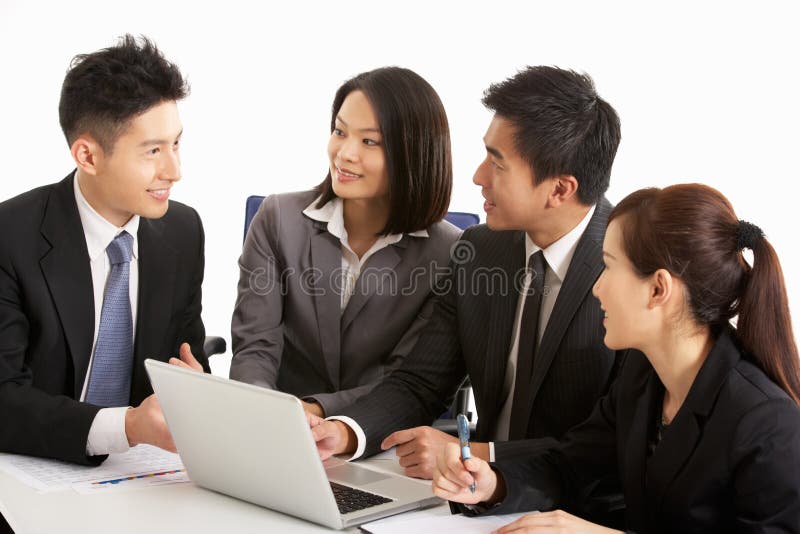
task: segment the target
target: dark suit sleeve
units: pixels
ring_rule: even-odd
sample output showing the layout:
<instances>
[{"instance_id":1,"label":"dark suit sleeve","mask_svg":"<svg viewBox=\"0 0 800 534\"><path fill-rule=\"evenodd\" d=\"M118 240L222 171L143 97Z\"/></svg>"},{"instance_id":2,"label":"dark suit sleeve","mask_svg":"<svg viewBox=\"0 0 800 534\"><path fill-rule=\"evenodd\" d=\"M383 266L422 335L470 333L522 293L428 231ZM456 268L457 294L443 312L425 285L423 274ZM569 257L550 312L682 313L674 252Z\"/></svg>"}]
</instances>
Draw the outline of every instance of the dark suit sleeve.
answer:
<instances>
[{"instance_id":1,"label":"dark suit sleeve","mask_svg":"<svg viewBox=\"0 0 800 534\"><path fill-rule=\"evenodd\" d=\"M547 447L541 447L541 443L553 442L547 438L538 444L534 443L534 452L527 458L518 457L494 463L493 467L500 475L506 484L506 497L501 504L487 511L492 514L503 514L535 510L544 511L560 508L573 511L579 504L586 482L614 474L617 470L616 417L617 389L619 382L615 382L608 394L599 400L589 418L569 431L561 442Z\"/></svg>"},{"instance_id":2,"label":"dark suit sleeve","mask_svg":"<svg viewBox=\"0 0 800 534\"><path fill-rule=\"evenodd\" d=\"M747 413L738 424L729 458L734 481L734 492L736 533L800 532L800 416L796 405L788 397L763 402Z\"/></svg>"},{"instance_id":3,"label":"dark suit sleeve","mask_svg":"<svg viewBox=\"0 0 800 534\"><path fill-rule=\"evenodd\" d=\"M448 276L443 279L434 292L440 296L436 301L431 318L421 333L419 340L399 368L390 374L368 394L362 397L354 404L345 408L340 414L353 418L364 430L367 440L365 455L369 456L380 451L380 442L388 435L395 431L417 426L430 424L447 409L447 404L463 380L466 373L461 352L456 311L457 299L456 268L451 260Z\"/></svg>"},{"instance_id":4,"label":"dark suit sleeve","mask_svg":"<svg viewBox=\"0 0 800 534\"><path fill-rule=\"evenodd\" d=\"M86 445L90 427L99 407L78 402L64 395L51 395L34 387L32 373L25 363L25 355L28 348L29 321L22 309L22 297L11 261L0 250L0 329L0 451L61 459L82 464L99 464L107 456L86 456Z\"/></svg>"},{"instance_id":5,"label":"dark suit sleeve","mask_svg":"<svg viewBox=\"0 0 800 534\"><path fill-rule=\"evenodd\" d=\"M193 267L191 274L191 282L189 294L185 307L185 311L178 339L179 343L187 342L191 345L192 353L208 374L210 370L207 356L204 352L205 330L201 315L202 309L202 285L204 277L204 232L201 219L195 210L192 210L198 235L198 247L196 255L191 263Z\"/></svg>"}]
</instances>

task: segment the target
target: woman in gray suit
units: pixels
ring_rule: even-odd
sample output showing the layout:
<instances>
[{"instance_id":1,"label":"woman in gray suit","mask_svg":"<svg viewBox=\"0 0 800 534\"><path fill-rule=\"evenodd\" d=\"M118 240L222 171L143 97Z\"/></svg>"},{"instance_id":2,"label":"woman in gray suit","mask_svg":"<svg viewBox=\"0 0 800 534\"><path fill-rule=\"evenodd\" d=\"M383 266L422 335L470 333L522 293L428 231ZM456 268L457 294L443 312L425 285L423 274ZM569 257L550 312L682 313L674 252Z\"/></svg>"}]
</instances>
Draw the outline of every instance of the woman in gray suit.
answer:
<instances>
[{"instance_id":1,"label":"woman in gray suit","mask_svg":"<svg viewBox=\"0 0 800 534\"><path fill-rule=\"evenodd\" d=\"M625 198L611 213L602 251L606 267L593 289L605 312L606 344L613 349L632 347L610 392L597 403L591 416L566 434L562 441L523 458L489 465L480 460L461 461L456 446L440 457L433 484L436 495L463 503L499 504L493 507L468 510L496 513L541 509L504 527L498 532L570 532L593 533L613 532L571 515L580 487L589 480L616 472L622 482L626 505L625 527L629 533L733 533L800 532L800 368L781 268L774 250L758 227L737 219L729 202L716 190L694 183L665 188L640 190ZM753 250L753 267L744 260L742 249ZM736 329L729 322L738 314Z\"/></svg>"},{"instance_id":2,"label":"woman in gray suit","mask_svg":"<svg viewBox=\"0 0 800 534\"><path fill-rule=\"evenodd\" d=\"M449 204L452 180L449 128L443 105L433 88L422 78L408 69L388 67L359 74L339 87L333 102L328 152L330 164L326 178L315 190L267 196L251 223L240 260L238 296L232 322L233 359L229 376L234 379L287 392L302 398L307 410L318 415L334 414L376 385L386 373L398 366L415 342L434 305L436 280L447 273L450 249L461 232L443 219Z\"/></svg>"}]
</instances>

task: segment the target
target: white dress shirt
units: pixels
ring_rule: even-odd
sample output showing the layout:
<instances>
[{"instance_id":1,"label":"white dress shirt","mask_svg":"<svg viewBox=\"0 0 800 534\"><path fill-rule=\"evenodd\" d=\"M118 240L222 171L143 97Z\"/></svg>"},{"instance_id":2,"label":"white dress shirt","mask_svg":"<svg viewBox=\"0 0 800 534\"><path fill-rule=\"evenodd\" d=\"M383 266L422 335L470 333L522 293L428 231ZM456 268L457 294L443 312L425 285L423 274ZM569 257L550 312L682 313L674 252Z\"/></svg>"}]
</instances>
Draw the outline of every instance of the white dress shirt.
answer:
<instances>
[{"instance_id":1,"label":"white dress shirt","mask_svg":"<svg viewBox=\"0 0 800 534\"><path fill-rule=\"evenodd\" d=\"M111 268L106 249L113 239L123 231L127 231L133 238L132 251L132 259L130 263L129 290L131 305L133 333L136 329L138 290L138 236L139 216L135 215L122 227L118 227L108 221L95 211L81 192L76 173L73 184L76 202L87 245L92 278L95 322L92 347L88 369L80 397L81 402L85 399L91 371L99 329L105 288ZM97 455L128 451L129 445L125 430L125 413L129 407L102 408L95 417L90 428L86 449L87 455Z\"/></svg>"},{"instance_id":2,"label":"white dress shirt","mask_svg":"<svg viewBox=\"0 0 800 534\"><path fill-rule=\"evenodd\" d=\"M538 247L526 233L526 248L525 265L527 265L532 255L542 249L545 261L544 291L542 296L536 343L540 343L578 243L590 221L595 209L593 205L583 219L569 232L545 249ZM531 275L527 273L523 290L519 296L512 334L512 342L508 357L502 393L505 400L499 415L494 440L505 442L508 438L515 383L521 323L525 298L530 287ZM490 461L494 461L494 442L489 442Z\"/></svg>"},{"instance_id":3,"label":"white dress shirt","mask_svg":"<svg viewBox=\"0 0 800 534\"><path fill-rule=\"evenodd\" d=\"M386 236L379 236L375 242L361 258L353 251L349 244L347 231L344 225L343 214L343 203L340 198L335 197L320 208L315 207L321 197L317 197L302 213L313 219L327 224L327 231L340 240L342 256L341 309L345 309L355 289L356 283L363 267L371 256L382 249L398 242L403 238L403 234L390 234ZM429 237L427 230L422 230L407 234L416 237Z\"/></svg>"},{"instance_id":4,"label":"white dress shirt","mask_svg":"<svg viewBox=\"0 0 800 534\"><path fill-rule=\"evenodd\" d=\"M380 250L390 245L398 242L403 238L403 234L391 234L384 236L379 236L370 249L360 258L352 249L349 244L347 231L344 225L342 199L335 197L320 208L315 207L319 200L318 196L302 213L313 219L327 224L327 231L339 239L341 244L342 259L341 304L341 310L345 309L355 289L358 278L364 265L371 256ZM360 426L351 418L344 416L331 416L326 420L340 420L353 429L357 437L358 443L357 448L351 459L356 459L363 454L366 443L366 436ZM429 237L428 231L424 229L407 234L416 237Z\"/></svg>"},{"instance_id":5,"label":"white dress shirt","mask_svg":"<svg viewBox=\"0 0 800 534\"><path fill-rule=\"evenodd\" d=\"M545 290L542 297L539 319L539 326L537 343L540 341L545 330L578 243L590 221L595 209L593 205L582 220L569 232L545 249L541 249L526 234L525 266L531 255L542 250L546 263L544 284ZM519 333L525 296L529 288L531 277L527 274L524 289L519 295L512 334L512 342L503 387L504 405L499 416L498 427L494 439L500 441L508 440L510 416L514 390L519 340ZM348 417L335 417L346 423L354 432L358 441L357 449L351 460L359 458L365 450L366 438L364 431L356 421ZM489 442L490 461L495 461L494 442Z\"/></svg>"}]
</instances>

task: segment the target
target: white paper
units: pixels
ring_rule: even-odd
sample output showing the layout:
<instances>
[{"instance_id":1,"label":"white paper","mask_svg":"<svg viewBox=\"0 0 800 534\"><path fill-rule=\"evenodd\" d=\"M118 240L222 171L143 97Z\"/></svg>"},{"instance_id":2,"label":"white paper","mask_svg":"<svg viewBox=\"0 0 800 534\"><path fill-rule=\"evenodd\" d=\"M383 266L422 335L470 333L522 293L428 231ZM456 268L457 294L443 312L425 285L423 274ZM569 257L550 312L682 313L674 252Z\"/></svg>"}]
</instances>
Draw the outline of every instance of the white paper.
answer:
<instances>
[{"instance_id":1,"label":"white paper","mask_svg":"<svg viewBox=\"0 0 800 534\"><path fill-rule=\"evenodd\" d=\"M163 471L149 472L129 476L110 479L96 480L73 483L72 488L77 492L81 494L92 494L112 492L117 492L146 487L188 482L190 481L184 468Z\"/></svg>"},{"instance_id":2,"label":"white paper","mask_svg":"<svg viewBox=\"0 0 800 534\"><path fill-rule=\"evenodd\" d=\"M436 507L430 509L403 514L361 525L362 530L374 534L398 534L412 532L435 532L439 534L484 534L489 533L519 518L533 512L493 516L469 517L460 514L451 515L448 507Z\"/></svg>"},{"instance_id":3,"label":"white paper","mask_svg":"<svg viewBox=\"0 0 800 534\"><path fill-rule=\"evenodd\" d=\"M27 456L8 454L0 454L0 469L42 493L61 490L73 487L78 491L86 488L86 483L96 482L151 473L179 470L185 469L178 455L149 445L138 445L123 453L111 454L104 463L96 467L82 466L60 461ZM160 475L166 478L162 481L149 480L140 478L122 483L103 485L109 487L102 490L120 489L126 486L136 486L160 484L168 481L172 483L189 480L184 476L173 476L181 473L167 475Z\"/></svg>"}]
</instances>

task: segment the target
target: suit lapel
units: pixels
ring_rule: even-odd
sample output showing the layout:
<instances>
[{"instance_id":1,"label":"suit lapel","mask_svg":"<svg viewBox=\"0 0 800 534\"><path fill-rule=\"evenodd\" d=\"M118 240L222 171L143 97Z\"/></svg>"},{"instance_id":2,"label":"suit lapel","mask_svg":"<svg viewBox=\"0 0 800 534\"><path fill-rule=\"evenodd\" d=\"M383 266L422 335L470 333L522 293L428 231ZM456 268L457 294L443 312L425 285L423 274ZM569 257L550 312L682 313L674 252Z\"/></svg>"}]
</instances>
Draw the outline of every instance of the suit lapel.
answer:
<instances>
[{"instance_id":1,"label":"suit lapel","mask_svg":"<svg viewBox=\"0 0 800 534\"><path fill-rule=\"evenodd\" d=\"M175 311L172 306L176 275L177 261L177 251L163 238L163 221L141 218L137 235L138 241L138 266L139 272L136 327L134 349L133 384L139 383L137 374L144 373L143 361L147 358L164 359L178 354L162 354L165 329L170 323L171 314Z\"/></svg>"},{"instance_id":2,"label":"suit lapel","mask_svg":"<svg viewBox=\"0 0 800 534\"><path fill-rule=\"evenodd\" d=\"M659 506L672 481L681 470L695 448L700 437L701 429L697 419L693 413L681 410L664 434L661 441L647 462L646 494L655 504Z\"/></svg>"},{"instance_id":3,"label":"suit lapel","mask_svg":"<svg viewBox=\"0 0 800 534\"><path fill-rule=\"evenodd\" d=\"M577 246L535 356L530 388L530 400L527 406L530 410L559 347L565 333L578 309L590 291L603 269L602 256L602 244L611 204L603 197L598 204L592 217Z\"/></svg>"},{"instance_id":4,"label":"suit lapel","mask_svg":"<svg viewBox=\"0 0 800 534\"><path fill-rule=\"evenodd\" d=\"M377 293L387 295L397 294L399 281L395 269L402 259L397 248L407 248L409 236L405 235L399 242L385 247L371 256L363 267L356 284L355 290L343 312L342 319L341 332L345 332L353 320L358 314L369 299Z\"/></svg>"},{"instance_id":5,"label":"suit lapel","mask_svg":"<svg viewBox=\"0 0 800 534\"><path fill-rule=\"evenodd\" d=\"M324 366L322 370L326 370L332 387L337 390L339 386L339 379L341 340L340 328L341 320L341 283L337 279L335 287L332 278L334 273L341 273L342 262L341 243L336 237L326 231L326 224L314 221L314 227L321 231L311 237L310 243L311 257L311 262L316 272L310 282L315 308L320 344L323 355Z\"/></svg>"},{"instance_id":6,"label":"suit lapel","mask_svg":"<svg viewBox=\"0 0 800 534\"><path fill-rule=\"evenodd\" d=\"M701 437L703 427L715 404L720 389L741 357L726 329L720 336L697 375L684 402L672 422L664 433L662 440L647 463L647 495L660 505L672 482L683 469L696 447Z\"/></svg>"},{"instance_id":7,"label":"suit lapel","mask_svg":"<svg viewBox=\"0 0 800 534\"><path fill-rule=\"evenodd\" d=\"M484 396L482 405L487 408L485 417L480 418L491 422L492 428L486 428L487 436L495 432L497 416L502 406L504 399L502 393L506 372L515 316L522 282L518 277L524 273L526 257L524 232L515 232L510 243L498 236L495 266L504 270L508 281L508 288L505 295L495 296L490 295L489 325L487 331L487 351L484 363Z\"/></svg>"},{"instance_id":8,"label":"suit lapel","mask_svg":"<svg viewBox=\"0 0 800 534\"><path fill-rule=\"evenodd\" d=\"M639 518L631 524L646 524L646 509L647 500L645 495L647 454L649 430L655 416L660 410L660 402L663 397L663 388L656 374L651 368L649 372L645 374L641 385L636 389L640 392L636 396L639 400L636 405L629 429L619 434L624 434L625 441L622 447L624 453L622 478L627 507L631 513L641 512L644 516ZM639 353L640 357L644 359L644 355Z\"/></svg>"},{"instance_id":9,"label":"suit lapel","mask_svg":"<svg viewBox=\"0 0 800 534\"><path fill-rule=\"evenodd\" d=\"M77 398L81 393L89 362L94 334L94 302L91 269L86 241L75 201L72 173L55 187L46 207L41 228L42 236L51 247L40 260L40 266L54 302L69 349L74 368L74 391Z\"/></svg>"}]
</instances>

